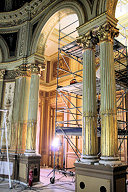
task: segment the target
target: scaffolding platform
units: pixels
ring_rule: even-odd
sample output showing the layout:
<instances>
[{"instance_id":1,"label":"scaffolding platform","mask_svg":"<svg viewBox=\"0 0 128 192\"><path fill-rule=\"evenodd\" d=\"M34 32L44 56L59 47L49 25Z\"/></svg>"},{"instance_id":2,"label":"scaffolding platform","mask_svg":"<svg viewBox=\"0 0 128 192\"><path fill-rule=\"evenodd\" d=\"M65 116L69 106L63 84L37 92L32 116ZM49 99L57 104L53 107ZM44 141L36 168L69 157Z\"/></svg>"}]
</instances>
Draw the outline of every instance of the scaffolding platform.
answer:
<instances>
[{"instance_id":1,"label":"scaffolding platform","mask_svg":"<svg viewBox=\"0 0 128 192\"><path fill-rule=\"evenodd\" d=\"M82 61L83 57L82 50L83 52L83 47L78 44L77 41L77 40L74 41L61 47L60 49L61 53L62 51L69 55L70 55L77 58L77 59L81 59ZM114 52L118 50L122 50L123 49L127 47L125 46L120 42L118 40L114 39L113 48ZM99 55L99 47L97 44L95 50L95 56L98 57Z\"/></svg>"},{"instance_id":2,"label":"scaffolding platform","mask_svg":"<svg viewBox=\"0 0 128 192\"><path fill-rule=\"evenodd\" d=\"M116 83L121 85L123 87L128 87L128 60L127 51L127 47L120 42L118 40L114 39L113 48L114 53L115 71L115 75ZM79 45L76 40L60 48L60 52L62 53L63 52L69 56L69 57L74 59L81 63L82 64L83 57L82 50L83 50L82 46ZM98 57L99 57L99 46L97 45L96 47L95 56Z\"/></svg>"}]
</instances>

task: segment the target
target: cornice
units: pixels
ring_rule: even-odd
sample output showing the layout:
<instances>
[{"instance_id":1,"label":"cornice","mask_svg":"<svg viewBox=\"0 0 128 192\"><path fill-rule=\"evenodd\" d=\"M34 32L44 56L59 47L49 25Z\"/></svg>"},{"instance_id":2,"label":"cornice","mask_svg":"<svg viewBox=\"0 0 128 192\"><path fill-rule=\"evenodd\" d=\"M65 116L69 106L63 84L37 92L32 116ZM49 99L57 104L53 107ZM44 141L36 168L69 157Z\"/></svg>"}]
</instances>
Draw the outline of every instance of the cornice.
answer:
<instances>
[{"instance_id":1,"label":"cornice","mask_svg":"<svg viewBox=\"0 0 128 192\"><path fill-rule=\"evenodd\" d=\"M93 19L87 22L82 25L81 25L77 28L79 35L82 35L93 29L98 27L102 25L107 22L108 22L114 27L116 27L117 23L117 19L112 17L113 16L108 15L108 13L106 12L102 14L97 17L96 17Z\"/></svg>"},{"instance_id":2,"label":"cornice","mask_svg":"<svg viewBox=\"0 0 128 192\"><path fill-rule=\"evenodd\" d=\"M9 12L4 12L0 13L0 27L5 27L9 26L7 27L15 26L19 25L25 22L26 21L31 20L35 17L40 13L45 10L48 6L57 1L55 0L34 0L29 3L26 3L24 6L17 10Z\"/></svg>"},{"instance_id":3,"label":"cornice","mask_svg":"<svg viewBox=\"0 0 128 192\"><path fill-rule=\"evenodd\" d=\"M18 60L2 63L0 63L0 69L13 70L18 67L24 63L24 58L20 58L22 59L16 59ZM44 61L44 57L42 55L36 54L34 54L26 58L28 64L35 63L43 65L41 66L44 67L45 67Z\"/></svg>"}]
</instances>

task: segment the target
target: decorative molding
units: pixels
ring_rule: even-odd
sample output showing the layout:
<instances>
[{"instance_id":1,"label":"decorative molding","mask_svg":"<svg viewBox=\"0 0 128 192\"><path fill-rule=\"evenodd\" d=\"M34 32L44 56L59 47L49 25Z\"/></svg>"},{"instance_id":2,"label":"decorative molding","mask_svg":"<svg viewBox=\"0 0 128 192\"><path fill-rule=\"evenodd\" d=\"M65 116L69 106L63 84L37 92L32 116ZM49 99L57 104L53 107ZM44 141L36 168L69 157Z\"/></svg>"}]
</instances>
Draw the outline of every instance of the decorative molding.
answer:
<instances>
[{"instance_id":1,"label":"decorative molding","mask_svg":"<svg viewBox=\"0 0 128 192\"><path fill-rule=\"evenodd\" d=\"M0 80L3 80L5 74L5 70L0 70Z\"/></svg>"},{"instance_id":2,"label":"decorative molding","mask_svg":"<svg viewBox=\"0 0 128 192\"><path fill-rule=\"evenodd\" d=\"M114 16L115 15L115 11L117 2L117 0L107 0L107 13L110 15Z\"/></svg>"},{"instance_id":3,"label":"decorative molding","mask_svg":"<svg viewBox=\"0 0 128 192\"><path fill-rule=\"evenodd\" d=\"M6 71L5 76L6 81L7 79L12 80L13 80L19 77L26 76L30 76L30 71L25 70L27 71L23 70L25 71L18 69L16 70L10 70Z\"/></svg>"},{"instance_id":4,"label":"decorative molding","mask_svg":"<svg viewBox=\"0 0 128 192\"><path fill-rule=\"evenodd\" d=\"M95 31L90 31L85 34L77 38L77 42L83 45L84 49L90 48L93 49L95 48L95 46L98 42L99 41L98 38L97 33L96 35Z\"/></svg>"},{"instance_id":5,"label":"decorative molding","mask_svg":"<svg viewBox=\"0 0 128 192\"><path fill-rule=\"evenodd\" d=\"M17 74L17 70L13 71L15 70L8 70L7 72L6 70L5 76L5 80L15 80L15 79L18 75Z\"/></svg>"},{"instance_id":6,"label":"decorative molding","mask_svg":"<svg viewBox=\"0 0 128 192\"><path fill-rule=\"evenodd\" d=\"M31 73L34 74L39 74L40 73L40 69L38 65L39 64L31 64L30 69L31 69Z\"/></svg>"},{"instance_id":7,"label":"decorative molding","mask_svg":"<svg viewBox=\"0 0 128 192\"><path fill-rule=\"evenodd\" d=\"M114 27L108 22L105 23L97 29L98 35L100 42L103 41L112 41L113 42L114 37L118 37L119 33L119 29L118 29Z\"/></svg>"},{"instance_id":8,"label":"decorative molding","mask_svg":"<svg viewBox=\"0 0 128 192\"><path fill-rule=\"evenodd\" d=\"M28 20L30 20L34 18L36 16L41 12L44 10L50 5L56 1L54 0L44 0L46 1L40 0L34 0L29 3L26 3L24 6L19 9L15 11L8 12L4 12L0 13L0 27L11 26L15 26L23 23Z\"/></svg>"},{"instance_id":9,"label":"decorative molding","mask_svg":"<svg viewBox=\"0 0 128 192\"><path fill-rule=\"evenodd\" d=\"M89 31L77 38L77 43L78 43L82 44L85 49L89 48L94 49L96 44L102 41L111 41L113 42L114 37L118 37L119 33L119 29L118 29L114 26L108 21L107 21L101 25L97 27L96 26L91 30Z\"/></svg>"},{"instance_id":10,"label":"decorative molding","mask_svg":"<svg viewBox=\"0 0 128 192\"><path fill-rule=\"evenodd\" d=\"M107 14L109 13L106 12L102 14L83 24L84 25L80 25L77 29L79 34L79 36L81 36L92 30L93 30L99 27L100 26L104 25L104 23L108 22L114 27L116 27L117 23L117 19Z\"/></svg>"},{"instance_id":11,"label":"decorative molding","mask_svg":"<svg viewBox=\"0 0 128 192\"><path fill-rule=\"evenodd\" d=\"M56 90L52 91L48 94L50 94L50 97L55 97L56 95Z\"/></svg>"},{"instance_id":12,"label":"decorative molding","mask_svg":"<svg viewBox=\"0 0 128 192\"><path fill-rule=\"evenodd\" d=\"M63 57L65 58L60 58L59 63L59 70L58 74L59 76L65 74L66 72L62 70L70 71L69 70L69 69L66 64L67 63L69 66L69 58L67 57ZM58 61L56 60L57 61L53 61L53 66L52 79L55 79L57 76L57 65ZM66 63L65 62L66 60Z\"/></svg>"},{"instance_id":13,"label":"decorative molding","mask_svg":"<svg viewBox=\"0 0 128 192\"><path fill-rule=\"evenodd\" d=\"M22 26L20 30L19 44L19 47L18 52L19 50L18 55L19 56L23 56L25 53L25 47L26 33L27 28L26 24Z\"/></svg>"}]
</instances>

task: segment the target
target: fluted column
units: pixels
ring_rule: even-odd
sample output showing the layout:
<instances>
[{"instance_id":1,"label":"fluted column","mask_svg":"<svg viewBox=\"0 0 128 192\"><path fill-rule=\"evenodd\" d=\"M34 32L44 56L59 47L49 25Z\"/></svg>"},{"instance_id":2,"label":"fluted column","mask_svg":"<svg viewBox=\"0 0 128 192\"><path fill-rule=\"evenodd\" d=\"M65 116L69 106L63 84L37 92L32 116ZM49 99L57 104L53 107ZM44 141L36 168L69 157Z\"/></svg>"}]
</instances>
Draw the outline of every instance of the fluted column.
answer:
<instances>
[{"instance_id":1,"label":"fluted column","mask_svg":"<svg viewBox=\"0 0 128 192\"><path fill-rule=\"evenodd\" d=\"M21 153L23 153L25 151L26 139L27 126L28 112L29 98L30 82L30 78L29 73L26 72L26 74L24 73L21 80L22 82L22 90L21 88L22 95L20 101L19 117L18 130L18 139L17 150Z\"/></svg>"},{"instance_id":2,"label":"fluted column","mask_svg":"<svg viewBox=\"0 0 128 192\"><path fill-rule=\"evenodd\" d=\"M16 71L15 70L16 76L15 90L14 101L13 111L12 122L11 139L11 150L12 150L19 153L24 152L25 148L26 138L24 135L26 134L26 126L28 115L28 105L29 91L30 81L29 72L25 69L24 71L22 66L22 71L20 66L20 69Z\"/></svg>"},{"instance_id":3,"label":"fluted column","mask_svg":"<svg viewBox=\"0 0 128 192\"><path fill-rule=\"evenodd\" d=\"M98 160L97 154L98 150L97 141L97 119L96 100L96 73L95 54L95 45L97 42L96 36L95 38L92 33L93 32L89 32L82 36L82 38L80 40L84 47L83 56L83 126L82 131L83 149L81 161L87 163L97 162Z\"/></svg>"},{"instance_id":4,"label":"fluted column","mask_svg":"<svg viewBox=\"0 0 128 192\"><path fill-rule=\"evenodd\" d=\"M117 121L116 100L115 76L114 65L113 44L113 40L114 36L118 35L118 30L111 25L107 22L99 28L100 49L100 64L101 94L101 145L101 158L100 163L103 164L110 164L108 165L120 164L120 162L118 156L118 138Z\"/></svg>"},{"instance_id":5,"label":"fluted column","mask_svg":"<svg viewBox=\"0 0 128 192\"><path fill-rule=\"evenodd\" d=\"M30 89L29 100L28 117L27 128L26 145L26 149L25 153L28 154L35 154L36 144L36 134L37 118L38 102L39 83L39 74L40 70L38 66L39 65L33 64L31 66L31 76Z\"/></svg>"},{"instance_id":6,"label":"fluted column","mask_svg":"<svg viewBox=\"0 0 128 192\"><path fill-rule=\"evenodd\" d=\"M12 117L11 132L11 151L16 152L17 152L17 148L18 136L19 118L19 115L20 103L22 92L22 78L19 73L18 75L17 73L17 76L15 82L15 88L14 99L13 112Z\"/></svg>"}]
</instances>

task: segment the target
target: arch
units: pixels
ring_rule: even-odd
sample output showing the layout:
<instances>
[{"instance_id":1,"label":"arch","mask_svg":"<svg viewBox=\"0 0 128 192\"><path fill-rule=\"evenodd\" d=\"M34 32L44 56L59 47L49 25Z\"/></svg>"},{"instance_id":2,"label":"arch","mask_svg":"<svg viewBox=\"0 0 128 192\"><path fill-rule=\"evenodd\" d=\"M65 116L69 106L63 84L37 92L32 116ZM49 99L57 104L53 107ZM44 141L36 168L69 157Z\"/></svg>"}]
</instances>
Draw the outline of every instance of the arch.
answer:
<instances>
[{"instance_id":1,"label":"arch","mask_svg":"<svg viewBox=\"0 0 128 192\"><path fill-rule=\"evenodd\" d=\"M105 12L106 12L113 17L115 17L115 13L116 7L118 0L100 0L97 6L97 10L98 14L99 15Z\"/></svg>"},{"instance_id":2,"label":"arch","mask_svg":"<svg viewBox=\"0 0 128 192\"><path fill-rule=\"evenodd\" d=\"M0 45L2 56L2 62L7 60L9 57L9 49L6 42L5 41L1 35L0 36Z\"/></svg>"},{"instance_id":3,"label":"arch","mask_svg":"<svg viewBox=\"0 0 128 192\"><path fill-rule=\"evenodd\" d=\"M39 40L40 34L42 29L45 25L48 20L49 20L51 16L55 14L57 12L62 10L63 9L70 9L74 11L74 13L76 13L77 14L80 25L84 23L84 22L88 20L87 14L80 3L77 2L79 1L74 1L68 0L70 1L64 1L60 3L55 6L55 5L53 6L45 17L41 19L42 20L38 23L37 28L34 33L33 35L33 39L31 45L31 53L29 54L34 54L36 52L37 48L37 44Z\"/></svg>"}]
</instances>

